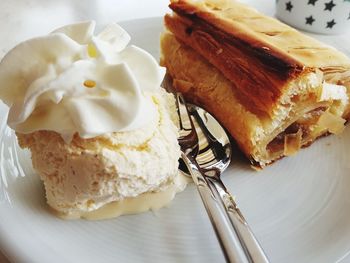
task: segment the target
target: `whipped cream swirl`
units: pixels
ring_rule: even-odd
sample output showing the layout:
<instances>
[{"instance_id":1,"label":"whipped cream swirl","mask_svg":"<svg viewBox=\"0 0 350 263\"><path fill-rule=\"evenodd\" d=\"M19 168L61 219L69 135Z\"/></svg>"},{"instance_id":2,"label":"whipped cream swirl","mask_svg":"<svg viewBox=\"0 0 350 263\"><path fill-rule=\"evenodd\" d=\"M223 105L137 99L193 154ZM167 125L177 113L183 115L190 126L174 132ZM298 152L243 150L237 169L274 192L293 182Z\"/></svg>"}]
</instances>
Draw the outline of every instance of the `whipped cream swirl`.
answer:
<instances>
[{"instance_id":1,"label":"whipped cream swirl","mask_svg":"<svg viewBox=\"0 0 350 263\"><path fill-rule=\"evenodd\" d=\"M8 125L19 133L29 133L39 130L48 130L58 132L68 142L72 137L76 132L83 138L89 138L111 132L128 131L140 128L156 118L156 108L148 93L157 91L160 87L165 71L149 53L135 46L127 46L131 38L126 31L116 24L109 25L98 35L94 37L95 21L69 25L56 30L47 36L33 38L18 45L7 54L0 63L0 98L10 107L8 119Z\"/></svg>"}]
</instances>

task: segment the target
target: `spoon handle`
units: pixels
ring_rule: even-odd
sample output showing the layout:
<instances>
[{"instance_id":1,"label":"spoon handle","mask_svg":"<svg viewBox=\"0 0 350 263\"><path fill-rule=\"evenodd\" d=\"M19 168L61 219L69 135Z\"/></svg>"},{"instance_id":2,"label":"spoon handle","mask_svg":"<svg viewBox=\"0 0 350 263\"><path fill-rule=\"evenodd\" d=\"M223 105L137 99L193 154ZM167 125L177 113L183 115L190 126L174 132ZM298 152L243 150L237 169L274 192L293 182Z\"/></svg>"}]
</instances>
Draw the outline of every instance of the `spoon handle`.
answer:
<instances>
[{"instance_id":1,"label":"spoon handle","mask_svg":"<svg viewBox=\"0 0 350 263\"><path fill-rule=\"evenodd\" d=\"M218 194L217 198L221 200L226 212L226 213L230 220L232 225L235 230L238 237L243 248L251 262L261 263L265 263L269 262L268 258L251 230L248 224L234 199L225 186L219 177L215 176L204 176L209 182L209 184L214 186Z\"/></svg>"},{"instance_id":2,"label":"spoon handle","mask_svg":"<svg viewBox=\"0 0 350 263\"><path fill-rule=\"evenodd\" d=\"M216 190L215 185L208 181L201 172L196 161L182 153L182 157L196 185L211 222L214 230L218 239L227 262L247 263L251 261L247 257L243 247L242 246L239 238L227 214L222 202L221 203L220 194Z\"/></svg>"}]
</instances>

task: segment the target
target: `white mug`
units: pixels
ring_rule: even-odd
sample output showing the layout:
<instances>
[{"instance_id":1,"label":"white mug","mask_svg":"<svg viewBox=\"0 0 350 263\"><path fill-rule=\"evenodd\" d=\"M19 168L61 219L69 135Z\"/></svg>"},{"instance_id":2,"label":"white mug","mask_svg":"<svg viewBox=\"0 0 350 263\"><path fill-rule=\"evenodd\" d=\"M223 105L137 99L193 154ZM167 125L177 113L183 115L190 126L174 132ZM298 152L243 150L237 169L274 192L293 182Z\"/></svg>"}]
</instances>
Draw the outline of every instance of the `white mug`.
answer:
<instances>
[{"instance_id":1,"label":"white mug","mask_svg":"<svg viewBox=\"0 0 350 263\"><path fill-rule=\"evenodd\" d=\"M350 0L276 0L276 14L279 19L293 26L306 31L324 34L338 34L343 33L350 29Z\"/></svg>"}]
</instances>

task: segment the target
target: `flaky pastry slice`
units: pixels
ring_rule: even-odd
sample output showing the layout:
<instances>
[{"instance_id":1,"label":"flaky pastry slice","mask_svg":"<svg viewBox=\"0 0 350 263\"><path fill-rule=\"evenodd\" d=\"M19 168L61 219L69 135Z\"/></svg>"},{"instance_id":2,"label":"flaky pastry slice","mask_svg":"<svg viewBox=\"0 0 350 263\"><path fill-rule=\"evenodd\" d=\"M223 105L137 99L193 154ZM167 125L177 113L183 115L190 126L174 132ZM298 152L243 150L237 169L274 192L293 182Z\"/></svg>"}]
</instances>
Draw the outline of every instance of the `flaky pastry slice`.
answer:
<instances>
[{"instance_id":1,"label":"flaky pastry slice","mask_svg":"<svg viewBox=\"0 0 350 263\"><path fill-rule=\"evenodd\" d=\"M349 96L350 92L350 59L342 53L305 35L273 18L261 14L249 7L236 1L192 0L177 0L171 2L170 7L174 12L165 16L167 32L163 33L161 40L161 64L165 66L173 80L175 88L184 94L187 100L200 104L218 118L235 139L242 150L249 158L255 166L262 167L284 156L295 154L301 147L309 145L318 137L331 133L339 134L343 129L346 120L350 118Z\"/></svg>"}]
</instances>

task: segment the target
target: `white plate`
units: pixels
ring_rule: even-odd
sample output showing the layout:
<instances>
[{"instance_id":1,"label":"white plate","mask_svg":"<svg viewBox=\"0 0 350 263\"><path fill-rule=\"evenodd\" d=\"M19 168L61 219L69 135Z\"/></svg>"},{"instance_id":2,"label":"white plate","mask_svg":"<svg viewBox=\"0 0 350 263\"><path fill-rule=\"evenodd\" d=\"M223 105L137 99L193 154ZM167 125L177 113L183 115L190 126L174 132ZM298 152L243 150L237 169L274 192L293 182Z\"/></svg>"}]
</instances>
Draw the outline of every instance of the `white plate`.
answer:
<instances>
[{"instance_id":1,"label":"white plate","mask_svg":"<svg viewBox=\"0 0 350 263\"><path fill-rule=\"evenodd\" d=\"M191 185L182 193L178 195L169 208L164 208L155 214L151 212L139 215L125 216L112 220L90 222L82 220L74 221L64 221L55 217L49 213L45 204L43 188L38 178L32 171L29 154L20 150L20 155L26 176L15 180L9 179L7 191L12 204L5 201L0 202L0 247L13 261L20 262L189 262L225 262L205 211L195 188ZM237 197L243 212L272 262L325 262L350 261L345 259L350 247L350 126L341 136L331 136L321 139L310 147L301 151L296 157L286 158L258 173L251 170L248 164L237 154L232 165L223 177L228 187ZM129 21L122 24L133 36L133 42L149 51L158 58L159 46L158 40L162 27L161 18ZM348 45L333 37L323 37L325 41L335 42L345 49ZM4 107L0 107L0 119L4 119ZM11 143L10 139L6 139L5 143Z\"/></svg>"}]
</instances>

